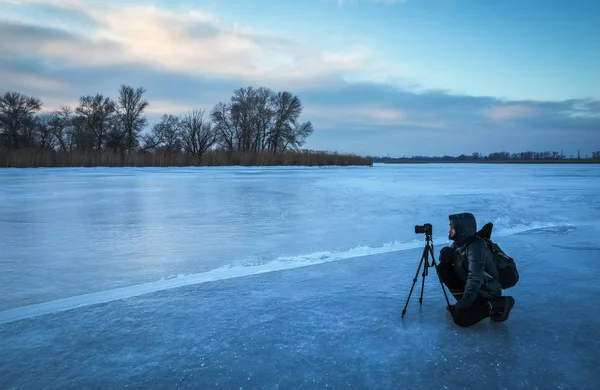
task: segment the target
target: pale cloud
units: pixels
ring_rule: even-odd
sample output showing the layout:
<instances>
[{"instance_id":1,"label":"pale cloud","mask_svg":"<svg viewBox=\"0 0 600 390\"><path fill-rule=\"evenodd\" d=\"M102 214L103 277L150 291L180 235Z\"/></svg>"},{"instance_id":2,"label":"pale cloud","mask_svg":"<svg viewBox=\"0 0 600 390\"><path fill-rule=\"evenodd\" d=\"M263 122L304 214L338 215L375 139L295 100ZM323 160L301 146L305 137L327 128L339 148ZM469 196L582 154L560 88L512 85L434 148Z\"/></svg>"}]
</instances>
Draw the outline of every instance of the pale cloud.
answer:
<instances>
[{"instance_id":1,"label":"pale cloud","mask_svg":"<svg viewBox=\"0 0 600 390\"><path fill-rule=\"evenodd\" d=\"M535 107L524 105L509 105L499 106L487 109L484 110L484 115L489 118L496 121L503 121L523 118L534 117L539 114L539 109Z\"/></svg>"},{"instance_id":2,"label":"pale cloud","mask_svg":"<svg viewBox=\"0 0 600 390\"><path fill-rule=\"evenodd\" d=\"M20 87L33 88L41 90L60 91L67 91L70 87L68 83L48 77L19 71L0 69L0 85L7 87Z\"/></svg>"},{"instance_id":3,"label":"pale cloud","mask_svg":"<svg viewBox=\"0 0 600 390\"><path fill-rule=\"evenodd\" d=\"M441 128L445 127L444 123L440 120L434 120L423 118L421 116L403 109L386 107L378 105L333 106L309 106L305 108L304 112L307 117L314 118L314 122L321 123L342 123L363 126L384 126L388 127L393 126L403 127L410 126L414 127Z\"/></svg>"},{"instance_id":4,"label":"pale cloud","mask_svg":"<svg viewBox=\"0 0 600 390\"><path fill-rule=\"evenodd\" d=\"M364 70L374 57L368 47L352 47L344 50L320 51L311 46L261 33L249 27L223 22L216 16L201 10L181 11L167 10L156 6L130 3L112 5L74 0L61 1L53 0L30 0L26 3L43 3L77 12L83 17L95 22L98 26L85 35L64 35L27 37L15 34L14 39L3 44L5 56L35 52L57 65L63 63L85 66L105 66L125 64L139 64L161 70L201 76L232 77L250 82L268 83L273 86L293 83L302 86L335 76L350 75ZM68 29L69 21L65 20L65 28Z\"/></svg>"}]
</instances>

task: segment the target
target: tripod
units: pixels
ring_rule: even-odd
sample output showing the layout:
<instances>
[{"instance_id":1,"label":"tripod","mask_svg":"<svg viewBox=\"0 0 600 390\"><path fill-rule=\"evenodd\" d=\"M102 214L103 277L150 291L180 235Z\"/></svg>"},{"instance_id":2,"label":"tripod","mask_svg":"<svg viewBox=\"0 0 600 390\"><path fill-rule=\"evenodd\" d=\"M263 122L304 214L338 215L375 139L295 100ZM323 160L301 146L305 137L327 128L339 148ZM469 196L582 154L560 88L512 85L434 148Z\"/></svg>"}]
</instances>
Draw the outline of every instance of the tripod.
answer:
<instances>
[{"instance_id":1,"label":"tripod","mask_svg":"<svg viewBox=\"0 0 600 390\"><path fill-rule=\"evenodd\" d=\"M404 308L402 313L402 317L404 317L411 296L420 270L424 261L425 263L422 276L422 282L421 295L419 301L420 304L422 304L425 278L428 274L428 268L436 266L432 236L430 232L425 232L426 236L426 244L423 250L423 252L417 271L413 280L413 283ZM438 278L448 305L450 308L450 304L443 284L438 273ZM430 265L429 258L429 254L431 256L432 262ZM437 274L437 267L436 272Z\"/></svg>"}]
</instances>

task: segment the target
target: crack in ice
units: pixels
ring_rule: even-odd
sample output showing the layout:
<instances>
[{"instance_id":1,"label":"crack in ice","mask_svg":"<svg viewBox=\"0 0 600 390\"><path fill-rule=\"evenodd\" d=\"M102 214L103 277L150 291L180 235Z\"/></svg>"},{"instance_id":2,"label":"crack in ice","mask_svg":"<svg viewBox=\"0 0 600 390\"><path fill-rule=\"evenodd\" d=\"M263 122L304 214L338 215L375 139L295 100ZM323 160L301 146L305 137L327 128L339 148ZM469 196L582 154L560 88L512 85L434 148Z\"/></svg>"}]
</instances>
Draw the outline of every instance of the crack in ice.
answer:
<instances>
[{"instance_id":1,"label":"crack in ice","mask_svg":"<svg viewBox=\"0 0 600 390\"><path fill-rule=\"evenodd\" d=\"M0 312L0 324L57 312L124 299L175 288L215 281L303 267L329 262L420 248L423 244L423 240L415 240L410 242L403 243L393 242L377 247L362 246L341 252L318 252L304 255L288 256L280 257L273 261L264 264L245 266L225 266L206 272L166 278L151 282L74 296L56 300L9 309ZM521 225L506 229L501 229L493 234L493 237L502 237L545 228L556 227L575 226L570 224L535 223L530 225ZM446 245L449 241L434 237L435 246Z\"/></svg>"}]
</instances>

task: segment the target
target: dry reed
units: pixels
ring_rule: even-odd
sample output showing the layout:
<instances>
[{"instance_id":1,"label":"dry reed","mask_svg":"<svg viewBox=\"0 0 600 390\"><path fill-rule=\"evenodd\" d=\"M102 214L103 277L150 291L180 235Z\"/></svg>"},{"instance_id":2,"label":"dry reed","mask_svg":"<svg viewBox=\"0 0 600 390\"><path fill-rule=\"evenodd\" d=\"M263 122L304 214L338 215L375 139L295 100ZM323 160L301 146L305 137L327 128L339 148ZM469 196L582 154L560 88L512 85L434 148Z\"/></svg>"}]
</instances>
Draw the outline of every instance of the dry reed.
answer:
<instances>
[{"instance_id":1,"label":"dry reed","mask_svg":"<svg viewBox=\"0 0 600 390\"><path fill-rule=\"evenodd\" d=\"M192 166L320 166L332 165L339 166L364 165L370 166L373 162L371 158L348 154L342 154L331 152L309 150L297 151L290 151L274 154L270 152L230 152L218 150L205 153L202 158L192 155L178 152L134 153L123 153L104 150L100 151L74 151L70 152L62 151L31 149L24 149L20 150L0 150L0 167L24 168L45 167L142 167L146 166L163 167Z\"/></svg>"}]
</instances>

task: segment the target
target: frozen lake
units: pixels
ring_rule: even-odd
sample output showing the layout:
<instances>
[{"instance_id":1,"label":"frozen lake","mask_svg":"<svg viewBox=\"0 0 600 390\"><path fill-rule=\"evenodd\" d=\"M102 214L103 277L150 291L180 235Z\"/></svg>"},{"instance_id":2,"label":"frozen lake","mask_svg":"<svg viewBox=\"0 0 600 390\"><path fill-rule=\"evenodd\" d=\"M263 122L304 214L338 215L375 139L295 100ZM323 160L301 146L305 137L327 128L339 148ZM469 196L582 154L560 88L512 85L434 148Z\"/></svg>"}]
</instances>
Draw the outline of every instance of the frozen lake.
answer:
<instances>
[{"instance_id":1,"label":"frozen lake","mask_svg":"<svg viewBox=\"0 0 600 390\"><path fill-rule=\"evenodd\" d=\"M0 387L142 387L150 381L166 388L465 388L591 388L600 378L596 373L600 335L595 298L599 295L600 227L600 165L377 165L373 167L161 168L0 169L0 303ZM516 259L523 275L519 285L508 292L517 302L511 318L500 326L485 321L470 329L457 329L446 315L443 295L434 273L427 279L424 306L419 309L417 287L405 318L399 319L424 245L424 237L414 233L414 224L433 223L436 254L447 241L448 214L465 211L474 212L479 224L494 222L494 239Z\"/></svg>"}]
</instances>

